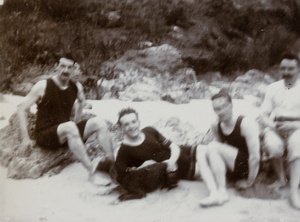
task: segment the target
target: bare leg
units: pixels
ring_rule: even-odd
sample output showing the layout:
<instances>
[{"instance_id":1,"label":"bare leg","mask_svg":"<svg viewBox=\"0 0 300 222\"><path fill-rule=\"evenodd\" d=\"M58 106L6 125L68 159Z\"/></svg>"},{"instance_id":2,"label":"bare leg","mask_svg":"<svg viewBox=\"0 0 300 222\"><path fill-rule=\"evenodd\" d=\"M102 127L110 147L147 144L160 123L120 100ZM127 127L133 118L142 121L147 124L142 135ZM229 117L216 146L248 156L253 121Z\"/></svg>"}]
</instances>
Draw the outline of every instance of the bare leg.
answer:
<instances>
[{"instance_id":1,"label":"bare leg","mask_svg":"<svg viewBox=\"0 0 300 222\"><path fill-rule=\"evenodd\" d=\"M273 158L271 161L272 166L278 178L273 184L269 185L269 188L276 189L278 189L286 186L286 180L284 170L283 158L281 157L277 158Z\"/></svg>"},{"instance_id":2,"label":"bare leg","mask_svg":"<svg viewBox=\"0 0 300 222\"><path fill-rule=\"evenodd\" d=\"M218 191L217 186L215 180L208 163L207 156L207 146L199 145L197 148L197 162L199 166L201 176L203 179L206 185L209 192L209 196L200 200L200 206L205 207L214 205L218 204Z\"/></svg>"},{"instance_id":3,"label":"bare leg","mask_svg":"<svg viewBox=\"0 0 300 222\"><path fill-rule=\"evenodd\" d=\"M297 159L291 162L290 163L290 201L293 207L299 210L300 210L300 199L298 191L298 189L300 182L300 158L297 158Z\"/></svg>"},{"instance_id":4,"label":"bare leg","mask_svg":"<svg viewBox=\"0 0 300 222\"><path fill-rule=\"evenodd\" d=\"M237 154L237 150L233 147L216 142L212 142L208 147L207 151L208 163L210 167L210 171L213 175L217 190L217 193L212 192L209 197L206 198L201 201L202 206L208 206L221 205L229 200L229 196L226 187L226 174L227 168L233 171L235 159ZM208 179L212 180L209 176Z\"/></svg>"},{"instance_id":5,"label":"bare leg","mask_svg":"<svg viewBox=\"0 0 300 222\"><path fill-rule=\"evenodd\" d=\"M218 205L220 205L228 201L229 200L229 196L226 187L226 164L225 164L223 159L216 149L209 152L209 159L210 165L214 174L216 180L218 185L218 196L217 194Z\"/></svg>"},{"instance_id":6,"label":"bare leg","mask_svg":"<svg viewBox=\"0 0 300 222\"><path fill-rule=\"evenodd\" d=\"M89 172L91 172L93 167L92 168L92 163L86 152L86 150L82 140L79 134L78 128L74 122L65 122L67 123L60 124L57 129L57 133L61 143L62 144L67 141L68 143L69 148L71 151L75 156L83 165Z\"/></svg>"},{"instance_id":7,"label":"bare leg","mask_svg":"<svg viewBox=\"0 0 300 222\"><path fill-rule=\"evenodd\" d=\"M282 140L279 136L275 131L268 131L264 136L264 144L262 148L264 152L265 153L266 153L271 162L272 168L273 168L278 179L273 184L269 185L269 188L276 189L278 189L285 186L286 185L286 181L284 169L283 158L284 148L284 144Z\"/></svg>"},{"instance_id":8,"label":"bare leg","mask_svg":"<svg viewBox=\"0 0 300 222\"><path fill-rule=\"evenodd\" d=\"M207 146L205 146L201 145L197 147L197 162L199 166L201 176L206 184L206 185L208 189L209 193L216 192L217 192L217 186L215 180L208 163L207 156Z\"/></svg>"},{"instance_id":9,"label":"bare leg","mask_svg":"<svg viewBox=\"0 0 300 222\"><path fill-rule=\"evenodd\" d=\"M104 150L106 158L107 158L113 161L114 160L113 149L112 137L107 127L105 120L102 120L97 118L93 118L89 120L88 119L84 133L84 137L85 139L92 135L93 133L97 133L97 135L99 142L101 146Z\"/></svg>"}]
</instances>

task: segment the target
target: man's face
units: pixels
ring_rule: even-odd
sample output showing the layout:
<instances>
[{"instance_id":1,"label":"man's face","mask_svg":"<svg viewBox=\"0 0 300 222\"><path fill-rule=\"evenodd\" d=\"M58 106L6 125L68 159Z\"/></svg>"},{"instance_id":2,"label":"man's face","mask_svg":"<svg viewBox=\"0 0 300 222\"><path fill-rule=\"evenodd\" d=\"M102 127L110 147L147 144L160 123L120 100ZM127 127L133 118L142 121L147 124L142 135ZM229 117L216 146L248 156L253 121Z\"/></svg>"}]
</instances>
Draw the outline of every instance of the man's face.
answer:
<instances>
[{"instance_id":1,"label":"man's face","mask_svg":"<svg viewBox=\"0 0 300 222\"><path fill-rule=\"evenodd\" d=\"M121 117L120 121L122 129L126 136L127 136L132 139L136 138L139 136L140 130L140 123L136 114L134 113L129 113L131 114L127 114L122 117Z\"/></svg>"},{"instance_id":2,"label":"man's face","mask_svg":"<svg viewBox=\"0 0 300 222\"><path fill-rule=\"evenodd\" d=\"M59 78L62 83L66 83L71 79L73 70L74 68L74 62L71 60L63 58L64 59L61 59L58 66L57 65L57 70L59 74Z\"/></svg>"},{"instance_id":3,"label":"man's face","mask_svg":"<svg viewBox=\"0 0 300 222\"><path fill-rule=\"evenodd\" d=\"M215 112L218 116L221 122L224 121L229 120L232 116L232 103L229 102L226 98L222 97L218 98L217 98L212 101L212 105Z\"/></svg>"},{"instance_id":4,"label":"man's face","mask_svg":"<svg viewBox=\"0 0 300 222\"><path fill-rule=\"evenodd\" d=\"M298 63L297 60L285 59L284 58L280 64L280 71L282 78L285 82L287 85L291 85L296 82L298 77L299 71Z\"/></svg>"}]
</instances>

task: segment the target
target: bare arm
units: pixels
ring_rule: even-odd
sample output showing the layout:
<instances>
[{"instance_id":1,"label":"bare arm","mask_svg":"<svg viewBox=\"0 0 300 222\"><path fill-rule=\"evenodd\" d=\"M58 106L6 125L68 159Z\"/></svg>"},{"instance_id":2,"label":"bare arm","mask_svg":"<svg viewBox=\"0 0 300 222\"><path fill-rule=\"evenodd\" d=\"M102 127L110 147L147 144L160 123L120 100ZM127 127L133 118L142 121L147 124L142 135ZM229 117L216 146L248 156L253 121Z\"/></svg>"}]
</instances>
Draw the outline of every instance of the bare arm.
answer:
<instances>
[{"instance_id":1,"label":"bare arm","mask_svg":"<svg viewBox=\"0 0 300 222\"><path fill-rule=\"evenodd\" d=\"M77 100L75 104L74 103L75 108L74 106L75 112L74 120L77 124L77 122L81 121L82 113L83 108L85 104L85 98L83 90L83 86L78 82L76 83L78 90Z\"/></svg>"},{"instance_id":2,"label":"bare arm","mask_svg":"<svg viewBox=\"0 0 300 222\"><path fill-rule=\"evenodd\" d=\"M17 116L19 120L20 128L20 132L22 140L22 143L20 151L25 155L26 151L32 147L32 143L30 139L27 127L28 123L27 117L27 113L32 105L38 102L42 97L44 93L46 86L46 81L44 80L35 84L29 93L25 98L24 102L18 105L17 110Z\"/></svg>"},{"instance_id":3,"label":"bare arm","mask_svg":"<svg viewBox=\"0 0 300 222\"><path fill-rule=\"evenodd\" d=\"M177 161L180 155L180 148L177 144L171 143L170 146L171 154L170 158L162 162L168 163L166 164L168 165L167 167L167 171L171 172L177 170Z\"/></svg>"},{"instance_id":4,"label":"bare arm","mask_svg":"<svg viewBox=\"0 0 300 222\"><path fill-rule=\"evenodd\" d=\"M245 117L243 121L242 120L241 129L242 135L245 137L248 149L249 157L248 165L249 167L249 171L248 178L247 180L243 182L243 181L238 184L238 188L242 188L243 189L252 186L257 176L259 168L260 156L260 148L259 133L258 124L253 120Z\"/></svg>"},{"instance_id":5,"label":"bare arm","mask_svg":"<svg viewBox=\"0 0 300 222\"><path fill-rule=\"evenodd\" d=\"M284 110L280 112L276 112L275 115L275 120L278 121L300 121L300 110L294 110L290 111L288 110Z\"/></svg>"},{"instance_id":6,"label":"bare arm","mask_svg":"<svg viewBox=\"0 0 300 222\"><path fill-rule=\"evenodd\" d=\"M214 142L215 141L222 142L222 141L219 135L218 130L218 123L217 121L213 123L212 124L210 129L213 137Z\"/></svg>"},{"instance_id":7,"label":"bare arm","mask_svg":"<svg viewBox=\"0 0 300 222\"><path fill-rule=\"evenodd\" d=\"M266 91L264 100L260 108L260 115L258 120L264 129L266 128L270 128L274 129L275 127L274 121L272 117L271 119L272 110L273 112L272 97L272 90L269 86Z\"/></svg>"}]
</instances>

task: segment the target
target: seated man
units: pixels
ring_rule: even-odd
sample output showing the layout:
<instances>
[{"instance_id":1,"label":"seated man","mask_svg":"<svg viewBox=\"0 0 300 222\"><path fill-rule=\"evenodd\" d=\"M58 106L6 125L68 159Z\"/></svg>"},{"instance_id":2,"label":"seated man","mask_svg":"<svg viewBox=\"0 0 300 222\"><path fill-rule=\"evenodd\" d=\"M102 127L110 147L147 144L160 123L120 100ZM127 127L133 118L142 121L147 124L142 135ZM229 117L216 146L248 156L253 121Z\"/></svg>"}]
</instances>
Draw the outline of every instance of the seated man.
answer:
<instances>
[{"instance_id":1,"label":"seated man","mask_svg":"<svg viewBox=\"0 0 300 222\"><path fill-rule=\"evenodd\" d=\"M211 131L213 133L215 140L208 145L205 156L198 160L201 175L208 188L210 195L200 201L200 206L207 207L217 205L221 205L229 200L229 196L226 187L226 179L230 179L234 182L237 189L244 189L252 186L258 173L260 158L260 152L259 131L258 124L252 119L242 116L238 116L233 113L232 101L230 95L222 89L219 93L212 96L212 102L213 108L218 117L218 121L212 124ZM202 150L206 148L203 146Z\"/></svg>"},{"instance_id":2,"label":"seated man","mask_svg":"<svg viewBox=\"0 0 300 222\"><path fill-rule=\"evenodd\" d=\"M180 147L165 138L155 129L151 127L147 127L141 130L138 114L134 109L128 108L120 111L118 123L119 123L124 133L124 139L119 150L116 158L115 167L117 174L117 180L127 192L119 197L120 200L124 200L140 198L144 197L147 193L159 188L167 187L168 188L173 188L176 184L178 179L190 179L193 177L195 168L195 148L187 147Z\"/></svg>"},{"instance_id":3,"label":"seated man","mask_svg":"<svg viewBox=\"0 0 300 222\"><path fill-rule=\"evenodd\" d=\"M112 141L108 131L106 122L93 117L87 121L79 121L81 117L83 106L85 101L82 86L79 82L73 82L72 79L76 78L76 74L80 74L79 65L70 59L65 58L61 58L53 76L46 80L42 80L36 83L31 90L22 103L18 105L17 113L20 123L22 142L20 148L20 152L25 155L29 152L33 145L27 129L27 117L26 113L33 104L37 103L37 116L35 129L36 141L39 146L49 150L54 150L67 145L71 151L89 172L90 179L94 178L93 175L97 168L102 164L106 166L114 161L112 146ZM97 133L99 141L106 153L105 157L96 159L93 163L87 154L83 141L94 133ZM72 109L76 103L74 122L70 120ZM77 65L77 71L75 68Z\"/></svg>"},{"instance_id":4,"label":"seated man","mask_svg":"<svg viewBox=\"0 0 300 222\"><path fill-rule=\"evenodd\" d=\"M268 127L264 131L264 152L269 156L278 156L277 160L274 165L274 169L279 178L276 186L281 187L286 184L283 165L283 157L285 146L287 150L287 160L289 164L290 201L293 207L300 210L300 198L298 193L298 189L300 182L300 101L298 97L300 95L299 64L299 60L298 56L291 54L284 54L280 64L280 72L283 79L272 84L267 87L264 101L261 107L263 115L262 118ZM271 120L267 118L270 117L272 121Z\"/></svg>"}]
</instances>

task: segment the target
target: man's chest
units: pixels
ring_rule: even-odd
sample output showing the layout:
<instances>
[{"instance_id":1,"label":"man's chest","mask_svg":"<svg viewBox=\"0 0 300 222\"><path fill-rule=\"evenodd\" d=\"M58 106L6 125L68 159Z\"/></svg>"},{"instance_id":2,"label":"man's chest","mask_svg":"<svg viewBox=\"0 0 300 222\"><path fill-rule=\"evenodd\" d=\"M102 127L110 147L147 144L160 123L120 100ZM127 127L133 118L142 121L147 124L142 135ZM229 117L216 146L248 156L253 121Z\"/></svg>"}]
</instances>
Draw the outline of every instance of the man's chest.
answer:
<instances>
[{"instance_id":1,"label":"man's chest","mask_svg":"<svg viewBox=\"0 0 300 222\"><path fill-rule=\"evenodd\" d=\"M273 98L273 106L275 109L279 109L290 110L300 109L300 87L296 87L298 88L290 89L282 89L275 92Z\"/></svg>"}]
</instances>

